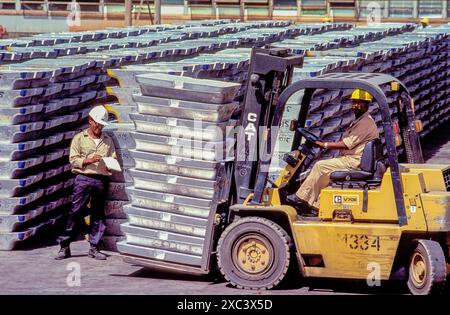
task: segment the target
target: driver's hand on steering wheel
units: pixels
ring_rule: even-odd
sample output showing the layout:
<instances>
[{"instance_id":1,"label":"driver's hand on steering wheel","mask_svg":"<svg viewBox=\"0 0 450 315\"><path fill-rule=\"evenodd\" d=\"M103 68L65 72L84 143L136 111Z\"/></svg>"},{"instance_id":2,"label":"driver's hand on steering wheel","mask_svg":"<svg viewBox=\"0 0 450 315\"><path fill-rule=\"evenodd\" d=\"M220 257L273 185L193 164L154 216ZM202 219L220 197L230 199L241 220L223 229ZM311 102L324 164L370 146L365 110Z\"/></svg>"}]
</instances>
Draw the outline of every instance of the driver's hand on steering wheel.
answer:
<instances>
[{"instance_id":1,"label":"driver's hand on steering wheel","mask_svg":"<svg viewBox=\"0 0 450 315\"><path fill-rule=\"evenodd\" d=\"M315 144L323 148L325 148L325 143L320 141L316 141Z\"/></svg>"}]
</instances>

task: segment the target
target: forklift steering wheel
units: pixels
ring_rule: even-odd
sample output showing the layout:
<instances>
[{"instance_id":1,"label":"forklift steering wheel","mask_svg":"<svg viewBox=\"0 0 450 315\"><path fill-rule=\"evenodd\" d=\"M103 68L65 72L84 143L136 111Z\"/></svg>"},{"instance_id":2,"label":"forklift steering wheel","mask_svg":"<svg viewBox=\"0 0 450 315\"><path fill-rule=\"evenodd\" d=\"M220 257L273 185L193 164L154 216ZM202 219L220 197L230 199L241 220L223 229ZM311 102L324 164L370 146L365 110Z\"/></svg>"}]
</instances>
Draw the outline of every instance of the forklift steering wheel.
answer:
<instances>
[{"instance_id":1,"label":"forklift steering wheel","mask_svg":"<svg viewBox=\"0 0 450 315\"><path fill-rule=\"evenodd\" d=\"M309 131L303 128L297 128L298 132L308 141L317 146L316 141L321 141L321 139Z\"/></svg>"}]
</instances>

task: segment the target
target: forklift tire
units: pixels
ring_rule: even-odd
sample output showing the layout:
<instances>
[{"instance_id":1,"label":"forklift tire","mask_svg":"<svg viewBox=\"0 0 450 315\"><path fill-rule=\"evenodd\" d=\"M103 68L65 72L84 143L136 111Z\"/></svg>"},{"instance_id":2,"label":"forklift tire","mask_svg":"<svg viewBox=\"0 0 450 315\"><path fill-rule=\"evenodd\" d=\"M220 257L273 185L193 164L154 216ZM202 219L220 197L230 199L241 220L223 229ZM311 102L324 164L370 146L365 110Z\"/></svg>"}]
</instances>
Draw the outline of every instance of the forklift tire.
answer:
<instances>
[{"instance_id":1,"label":"forklift tire","mask_svg":"<svg viewBox=\"0 0 450 315\"><path fill-rule=\"evenodd\" d=\"M407 284L410 291L413 295L421 295L440 294L445 284L446 276L446 261L444 253L439 243L431 240L418 240L417 244L410 257L408 269L408 279Z\"/></svg>"},{"instance_id":2,"label":"forklift tire","mask_svg":"<svg viewBox=\"0 0 450 315\"><path fill-rule=\"evenodd\" d=\"M218 242L217 251L218 266L223 276L234 286L241 289L250 289L255 290L275 288L284 278L288 271L290 263L291 255L292 243L291 239L284 229L272 221L265 218L257 217L245 217L234 222L227 227L222 234Z\"/></svg>"}]
</instances>

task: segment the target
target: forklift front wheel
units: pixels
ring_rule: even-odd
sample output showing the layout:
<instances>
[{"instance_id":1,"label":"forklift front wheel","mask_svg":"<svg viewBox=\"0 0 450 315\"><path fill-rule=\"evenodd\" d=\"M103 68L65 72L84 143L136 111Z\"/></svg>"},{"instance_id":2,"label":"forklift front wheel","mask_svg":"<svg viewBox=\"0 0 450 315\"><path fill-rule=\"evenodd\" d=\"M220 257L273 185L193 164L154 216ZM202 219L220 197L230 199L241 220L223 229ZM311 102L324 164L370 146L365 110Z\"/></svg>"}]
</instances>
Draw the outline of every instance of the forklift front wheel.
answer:
<instances>
[{"instance_id":1,"label":"forklift front wheel","mask_svg":"<svg viewBox=\"0 0 450 315\"><path fill-rule=\"evenodd\" d=\"M217 252L218 266L223 276L234 286L243 289L271 289L280 283L284 278L289 268L291 255L292 242L289 236L284 229L272 221L261 217L247 217L238 220L229 225L222 234L218 243Z\"/></svg>"},{"instance_id":2,"label":"forklift front wheel","mask_svg":"<svg viewBox=\"0 0 450 315\"><path fill-rule=\"evenodd\" d=\"M446 280L446 262L444 253L439 243L431 240L419 240L415 248L410 257L408 272L408 288L412 294L417 295L439 294L441 292Z\"/></svg>"}]
</instances>

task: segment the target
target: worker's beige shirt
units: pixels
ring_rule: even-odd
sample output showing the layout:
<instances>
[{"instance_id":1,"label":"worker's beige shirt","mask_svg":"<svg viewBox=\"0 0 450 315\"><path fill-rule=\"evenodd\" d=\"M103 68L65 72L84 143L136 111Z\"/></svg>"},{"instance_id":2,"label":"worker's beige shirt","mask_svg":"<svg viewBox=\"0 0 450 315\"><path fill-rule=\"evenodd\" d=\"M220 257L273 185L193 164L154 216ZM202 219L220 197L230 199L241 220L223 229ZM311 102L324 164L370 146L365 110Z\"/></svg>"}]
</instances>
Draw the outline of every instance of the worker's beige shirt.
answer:
<instances>
[{"instance_id":1,"label":"worker's beige shirt","mask_svg":"<svg viewBox=\"0 0 450 315\"><path fill-rule=\"evenodd\" d=\"M349 127L344 133L343 140L344 144L348 147L348 150L342 150L341 153L342 156L346 156L360 163L361 157L366 144L370 141L379 138L379 134L377 126L375 122L368 112L367 112L353 122Z\"/></svg>"},{"instance_id":2,"label":"worker's beige shirt","mask_svg":"<svg viewBox=\"0 0 450 315\"><path fill-rule=\"evenodd\" d=\"M113 174L107 169L102 161L88 165L83 167L83 160L96 154L98 154L104 157L110 157L117 158L116 152L113 140L112 138L104 133L103 132L98 146L89 135L87 129L77 134L76 134L71 143L69 159L72 167L72 172L78 174L99 175L109 176Z\"/></svg>"}]
</instances>

